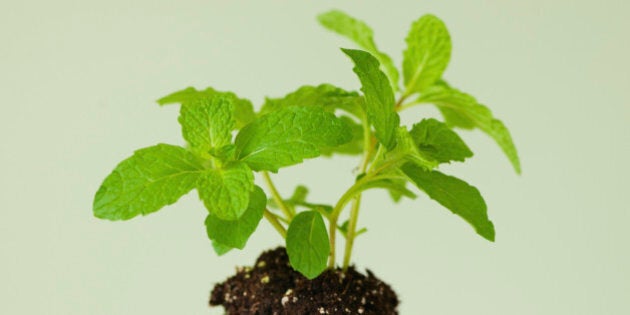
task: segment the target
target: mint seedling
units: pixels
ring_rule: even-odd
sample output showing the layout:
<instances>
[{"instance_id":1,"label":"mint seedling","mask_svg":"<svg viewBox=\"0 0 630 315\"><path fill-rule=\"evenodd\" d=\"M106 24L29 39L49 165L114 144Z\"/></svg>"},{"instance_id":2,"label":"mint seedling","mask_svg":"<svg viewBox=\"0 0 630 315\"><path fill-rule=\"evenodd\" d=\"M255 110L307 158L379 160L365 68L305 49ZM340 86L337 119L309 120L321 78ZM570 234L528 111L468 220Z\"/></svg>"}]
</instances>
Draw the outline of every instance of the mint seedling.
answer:
<instances>
[{"instance_id":1,"label":"mint seedling","mask_svg":"<svg viewBox=\"0 0 630 315\"><path fill-rule=\"evenodd\" d=\"M160 144L141 149L119 164L105 180L95 196L93 211L96 217L111 220L126 220L158 211L195 189L208 212L205 222L207 234L217 254L221 255L233 249L242 249L264 217L286 241L286 248L292 267L310 279L337 265L336 250L338 232L345 236L344 270L349 266L355 238L367 230L358 226L361 197L365 191L375 188L388 190L394 201L417 196L410 184L469 223L479 235L492 242L495 238L494 227L487 214L486 204L478 190L460 179L438 171L440 164L465 161L474 154L457 133L455 129L478 129L489 135L506 154L516 172L520 174L520 163L510 134L504 124L493 116L489 109L474 98L447 83L442 77L451 57L451 38L443 22L433 15L425 15L412 24L403 58L401 75L388 55L377 49L372 31L365 23L336 10L318 16L320 24L354 41L362 50L342 48L342 52L350 61L362 87L360 92L350 91L328 84L301 87L281 98L268 98L256 113L251 102L230 92L223 92L210 88L203 90L188 88L160 98L159 105L180 104L179 120L186 146ZM336 205L328 205L308 199L308 189L300 184L291 197L284 198L274 185L270 174L313 158L339 154L361 156L354 184L342 193ZM432 118L419 119L411 128L400 125L400 115L408 107L432 103L441 113L445 122ZM258 172L270 197L254 181L254 172Z\"/></svg>"}]
</instances>

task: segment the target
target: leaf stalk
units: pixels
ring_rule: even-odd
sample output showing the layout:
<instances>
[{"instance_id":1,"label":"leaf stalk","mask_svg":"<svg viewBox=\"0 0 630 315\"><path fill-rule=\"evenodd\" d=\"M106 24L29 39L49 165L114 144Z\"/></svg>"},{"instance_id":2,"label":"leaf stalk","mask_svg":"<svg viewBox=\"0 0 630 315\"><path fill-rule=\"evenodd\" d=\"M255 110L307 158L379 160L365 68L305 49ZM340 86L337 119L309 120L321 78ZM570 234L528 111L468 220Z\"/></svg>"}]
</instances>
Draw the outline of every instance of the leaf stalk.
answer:
<instances>
[{"instance_id":1,"label":"leaf stalk","mask_svg":"<svg viewBox=\"0 0 630 315\"><path fill-rule=\"evenodd\" d=\"M270 211L266 208L265 208L264 212L264 216L278 232L282 237L284 239L286 239L287 232L283 225L279 222L278 218Z\"/></svg>"},{"instance_id":2,"label":"leaf stalk","mask_svg":"<svg viewBox=\"0 0 630 315\"><path fill-rule=\"evenodd\" d=\"M290 209L286 204L280 195L276 187L270 177L268 172L263 171L262 174L264 180L270 191L272 195L272 198L289 221L295 216L294 210Z\"/></svg>"}]
</instances>

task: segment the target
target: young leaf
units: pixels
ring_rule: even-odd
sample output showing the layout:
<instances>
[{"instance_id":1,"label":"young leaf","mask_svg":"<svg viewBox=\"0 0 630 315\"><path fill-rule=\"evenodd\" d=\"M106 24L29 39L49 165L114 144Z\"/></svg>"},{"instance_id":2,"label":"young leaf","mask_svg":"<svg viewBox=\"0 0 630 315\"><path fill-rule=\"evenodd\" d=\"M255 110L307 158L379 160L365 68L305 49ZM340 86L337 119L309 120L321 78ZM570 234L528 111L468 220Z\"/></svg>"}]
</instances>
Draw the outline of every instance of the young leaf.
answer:
<instances>
[{"instance_id":1,"label":"young leaf","mask_svg":"<svg viewBox=\"0 0 630 315\"><path fill-rule=\"evenodd\" d=\"M405 94L411 94L417 92L422 92L440 79L449 62L451 54L451 43L450 36L446 27L440 19L432 15L425 15L413 23L410 31L406 39L407 44L407 48L404 53L403 64L403 70L405 89Z\"/></svg>"},{"instance_id":2,"label":"young leaf","mask_svg":"<svg viewBox=\"0 0 630 315\"><path fill-rule=\"evenodd\" d=\"M332 211L333 207L329 205L312 203L305 201L308 194L308 189L304 186L300 185L295 188L292 196L288 199L284 200L285 205L294 210L299 206L305 208L309 210L315 210L319 212L323 215L327 217ZM279 207L272 198L268 201L270 206L275 208L279 208Z\"/></svg>"},{"instance_id":3,"label":"young leaf","mask_svg":"<svg viewBox=\"0 0 630 315\"><path fill-rule=\"evenodd\" d=\"M386 152L383 158L376 157L372 167L382 174L387 173L405 163L410 161L422 166L426 169L434 169L438 164L437 162L420 153L417 145L405 127L400 127L396 129L396 146L391 150Z\"/></svg>"},{"instance_id":4,"label":"young leaf","mask_svg":"<svg viewBox=\"0 0 630 315\"><path fill-rule=\"evenodd\" d=\"M342 236L347 237L348 230L349 224L349 220L347 220L343 222L341 226L338 226L338 230L342 233ZM355 232L355 237L365 233L367 232L367 228L361 228Z\"/></svg>"},{"instance_id":5,"label":"young leaf","mask_svg":"<svg viewBox=\"0 0 630 315\"><path fill-rule=\"evenodd\" d=\"M486 204L478 190L474 187L461 180L451 176L446 175L437 171L428 171L412 163L407 163L401 167L401 170L422 190L431 198L435 200L445 207L471 224L478 234L490 241L494 241L495 237L495 232L493 224L488 218Z\"/></svg>"},{"instance_id":6,"label":"young leaf","mask_svg":"<svg viewBox=\"0 0 630 315\"><path fill-rule=\"evenodd\" d=\"M358 93L347 91L329 84L323 84L316 86L305 85L293 92L288 94L282 98L267 98L259 113L261 115L267 114L287 107L296 106L301 106L305 107L314 106L320 106L325 110L332 113L337 109L343 110L361 119L365 116L363 108L363 99Z\"/></svg>"},{"instance_id":7,"label":"young leaf","mask_svg":"<svg viewBox=\"0 0 630 315\"><path fill-rule=\"evenodd\" d=\"M230 248L234 248L243 249L252 233L255 231L263 215L266 204L266 195L260 187L254 185L254 189L250 194L249 203L246 210L239 219L230 221L221 219L212 213L208 214L205 223L208 236L210 239Z\"/></svg>"},{"instance_id":8,"label":"young leaf","mask_svg":"<svg viewBox=\"0 0 630 315\"><path fill-rule=\"evenodd\" d=\"M120 163L104 181L95 195L93 206L94 215L99 218L111 220L127 220L141 214L145 215L156 211L167 205L172 204L195 187L200 176L204 169L202 161L185 149L177 146L162 144L137 150L132 156Z\"/></svg>"},{"instance_id":9,"label":"young leaf","mask_svg":"<svg viewBox=\"0 0 630 315\"><path fill-rule=\"evenodd\" d=\"M226 165L221 168L213 169L208 169L201 177L197 187L199 195L210 214L215 216L220 219L229 221L239 219L247 209L250 197L250 193L254 187L253 171L243 162L237 161Z\"/></svg>"},{"instance_id":10,"label":"young leaf","mask_svg":"<svg viewBox=\"0 0 630 315\"><path fill-rule=\"evenodd\" d=\"M237 136L235 141L237 158L246 163L255 171L265 170L275 172L281 167L297 164L308 158L313 158L319 156L321 147L337 146L346 143L351 140L351 134L348 125L332 114L318 107L289 107L265 115L243 128Z\"/></svg>"},{"instance_id":11,"label":"young leaf","mask_svg":"<svg viewBox=\"0 0 630 315\"><path fill-rule=\"evenodd\" d=\"M329 240L325 224L320 214L315 211L307 211L297 214L291 222L287 231L286 244L286 248L291 266L309 279L314 279L326 269L327 260L330 250Z\"/></svg>"},{"instance_id":12,"label":"young leaf","mask_svg":"<svg viewBox=\"0 0 630 315\"><path fill-rule=\"evenodd\" d=\"M162 98L157 101L159 105L163 106L164 105L178 103L184 104L202 98L212 98L217 95L221 95L230 99L234 105L233 108L233 116L236 121L235 128L239 129L254 120L256 116L254 112L252 103L246 99L238 98L233 92L221 92L209 87L202 91L196 90L193 86L185 89L175 92Z\"/></svg>"},{"instance_id":13,"label":"young leaf","mask_svg":"<svg viewBox=\"0 0 630 315\"><path fill-rule=\"evenodd\" d=\"M353 41L368 52L377 58L383 68L394 91L398 90L399 73L393 63L392 59L386 54L378 50L374 41L373 31L366 23L338 10L332 10L318 16L318 20L324 27L345 37Z\"/></svg>"},{"instance_id":14,"label":"young leaf","mask_svg":"<svg viewBox=\"0 0 630 315\"><path fill-rule=\"evenodd\" d=\"M227 253L233 249L234 248L226 245L224 245L213 240L212 243L213 248L215 252L218 256L221 256Z\"/></svg>"},{"instance_id":15,"label":"young leaf","mask_svg":"<svg viewBox=\"0 0 630 315\"><path fill-rule=\"evenodd\" d=\"M235 158L236 147L232 144L228 144L228 145L210 149L208 153L212 156L219 159L219 160L224 162L229 161L233 161Z\"/></svg>"},{"instance_id":16,"label":"young leaf","mask_svg":"<svg viewBox=\"0 0 630 315\"><path fill-rule=\"evenodd\" d=\"M475 98L467 94L446 85L441 84L432 87L418 99L418 102L427 103L432 103L439 107L444 115L447 125L454 127L468 128L472 126L479 128L495 140L511 162L516 172L520 174L520 163L516 148L509 132L505 125L499 120L493 117L492 112L485 106L477 102Z\"/></svg>"},{"instance_id":17,"label":"young leaf","mask_svg":"<svg viewBox=\"0 0 630 315\"><path fill-rule=\"evenodd\" d=\"M289 200L290 200L295 203L301 203L306 202L306 197L308 196L309 190L306 186L302 185L298 185L295 189L292 195Z\"/></svg>"},{"instance_id":18,"label":"young leaf","mask_svg":"<svg viewBox=\"0 0 630 315\"><path fill-rule=\"evenodd\" d=\"M395 104L394 94L388 82L386 77L380 69L378 60L367 52L358 50L342 49L355 63L353 70L359 78L362 84L362 90L365 96L366 109L368 120L375 130L376 137L383 145L389 149L393 148L396 144L395 139L395 130L399 125L400 119L394 108Z\"/></svg>"},{"instance_id":19,"label":"young leaf","mask_svg":"<svg viewBox=\"0 0 630 315\"><path fill-rule=\"evenodd\" d=\"M468 147L458 135L443 123L433 119L425 119L413 126L410 134L417 146L421 154L428 157L433 160L442 163L453 161L464 161L465 159L474 156Z\"/></svg>"},{"instance_id":20,"label":"young leaf","mask_svg":"<svg viewBox=\"0 0 630 315\"><path fill-rule=\"evenodd\" d=\"M191 100L182 104L181 107L179 121L182 127L183 136L187 141L193 151L199 153L202 157L214 148L219 148L231 144L231 131L233 130L235 123L233 116L233 99L220 94L216 94L210 97L202 97Z\"/></svg>"}]
</instances>

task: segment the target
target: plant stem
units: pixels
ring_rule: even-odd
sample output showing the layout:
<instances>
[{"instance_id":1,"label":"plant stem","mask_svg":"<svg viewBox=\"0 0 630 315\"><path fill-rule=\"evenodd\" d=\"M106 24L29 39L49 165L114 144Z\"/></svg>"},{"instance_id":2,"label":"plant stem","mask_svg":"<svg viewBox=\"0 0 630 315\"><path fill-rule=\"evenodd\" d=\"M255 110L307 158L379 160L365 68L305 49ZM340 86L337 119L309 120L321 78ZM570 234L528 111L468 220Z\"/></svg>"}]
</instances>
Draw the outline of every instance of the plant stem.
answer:
<instances>
[{"instance_id":1,"label":"plant stem","mask_svg":"<svg viewBox=\"0 0 630 315\"><path fill-rule=\"evenodd\" d=\"M403 95L402 95L396 103L395 106L395 110L398 111L398 108L402 106L403 103L409 95L405 94Z\"/></svg>"},{"instance_id":2,"label":"plant stem","mask_svg":"<svg viewBox=\"0 0 630 315\"><path fill-rule=\"evenodd\" d=\"M328 265L329 270L330 269L334 269L335 267L336 253L336 235L338 216L333 214L330 218L329 223L329 231L330 251Z\"/></svg>"},{"instance_id":3,"label":"plant stem","mask_svg":"<svg viewBox=\"0 0 630 315\"><path fill-rule=\"evenodd\" d=\"M284 202L278 191L272 181L270 177L268 172L262 172L263 179L270 190L272 195L272 198L284 214L289 221L292 219L295 214L294 213Z\"/></svg>"},{"instance_id":4,"label":"plant stem","mask_svg":"<svg viewBox=\"0 0 630 315\"><path fill-rule=\"evenodd\" d=\"M333 269L335 267L336 245L336 230L338 225L338 221L340 214L349 201L353 198L355 194L355 190L359 187L358 183L363 181L360 180L354 184L344 193L335 206L330 216L329 223L330 249L329 268Z\"/></svg>"},{"instance_id":5,"label":"plant stem","mask_svg":"<svg viewBox=\"0 0 630 315\"><path fill-rule=\"evenodd\" d=\"M343 271L346 271L350 263L353 246L356 235L356 230L359 212L361 200L361 194L357 194L353 200L347 232L345 248L343 264Z\"/></svg>"},{"instance_id":6,"label":"plant stem","mask_svg":"<svg viewBox=\"0 0 630 315\"><path fill-rule=\"evenodd\" d=\"M285 240L287 232L283 225L279 222L276 216L266 208L265 208L263 213L265 217L271 224L279 233Z\"/></svg>"},{"instance_id":7,"label":"plant stem","mask_svg":"<svg viewBox=\"0 0 630 315\"><path fill-rule=\"evenodd\" d=\"M355 195L354 191L359 187L361 182L370 176L367 175L358 181L344 193L333 210L330 219L329 233L330 237L330 246L331 250L329 262L329 268L333 269L335 265L335 258L336 248L335 250L337 224L340 213L348 202L349 198L353 198L353 202L351 210L349 223L347 232L343 264L343 271L347 270L351 260L352 250L354 243L354 239L356 236L356 230L360 208L361 200L361 194L360 192ZM369 123L366 118L363 120L364 140L364 156L359 167L360 174L364 174L367 170L375 143L372 142L372 136ZM404 93L395 104L396 112L401 107L403 103L410 94Z\"/></svg>"},{"instance_id":8,"label":"plant stem","mask_svg":"<svg viewBox=\"0 0 630 315\"><path fill-rule=\"evenodd\" d=\"M415 100L404 104L402 104L396 108L396 111L399 112L414 106L424 104L429 104L421 101Z\"/></svg>"},{"instance_id":9,"label":"plant stem","mask_svg":"<svg viewBox=\"0 0 630 315\"><path fill-rule=\"evenodd\" d=\"M361 192L354 197L351 209L349 224L347 231L343 265L343 270L346 271L350 262L354 240L356 233L356 229L361 201ZM359 169L360 174L365 173L370 160L371 154L373 150L372 136L369 124L365 119L363 123L364 137L364 156Z\"/></svg>"},{"instance_id":10,"label":"plant stem","mask_svg":"<svg viewBox=\"0 0 630 315\"><path fill-rule=\"evenodd\" d=\"M331 250L329 262L329 268L334 268L335 264L335 247L337 223L341 213L347 204L356 197L360 195L361 187L366 183L374 179L379 173L379 171L387 169L391 163L389 163L378 168L377 171L371 171L352 185L341 197L333 209L329 220L330 224L329 228L330 242L330 246ZM358 217L358 210L359 204L356 204L357 208L352 216L350 220L355 220L355 229L356 227L356 220Z\"/></svg>"}]
</instances>

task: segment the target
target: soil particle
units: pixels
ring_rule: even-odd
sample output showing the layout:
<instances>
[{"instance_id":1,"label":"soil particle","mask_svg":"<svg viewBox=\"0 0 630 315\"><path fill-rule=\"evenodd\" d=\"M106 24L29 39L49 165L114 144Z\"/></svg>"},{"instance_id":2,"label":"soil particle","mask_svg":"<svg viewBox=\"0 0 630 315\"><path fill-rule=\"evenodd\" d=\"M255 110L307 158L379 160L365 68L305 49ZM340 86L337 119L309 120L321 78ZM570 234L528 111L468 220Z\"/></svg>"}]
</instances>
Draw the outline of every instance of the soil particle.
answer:
<instances>
[{"instance_id":1,"label":"soil particle","mask_svg":"<svg viewBox=\"0 0 630 315\"><path fill-rule=\"evenodd\" d=\"M284 248L280 248L264 252L257 260L253 268L238 268L236 274L222 283L215 285L210 298L210 306L224 306L227 315L267 315L346 314L383 315L398 314L397 310L398 300L394 291L385 283L376 278L372 272L367 269L367 276L350 267L345 273L340 270L327 270L314 280L309 280L291 268Z\"/></svg>"}]
</instances>

